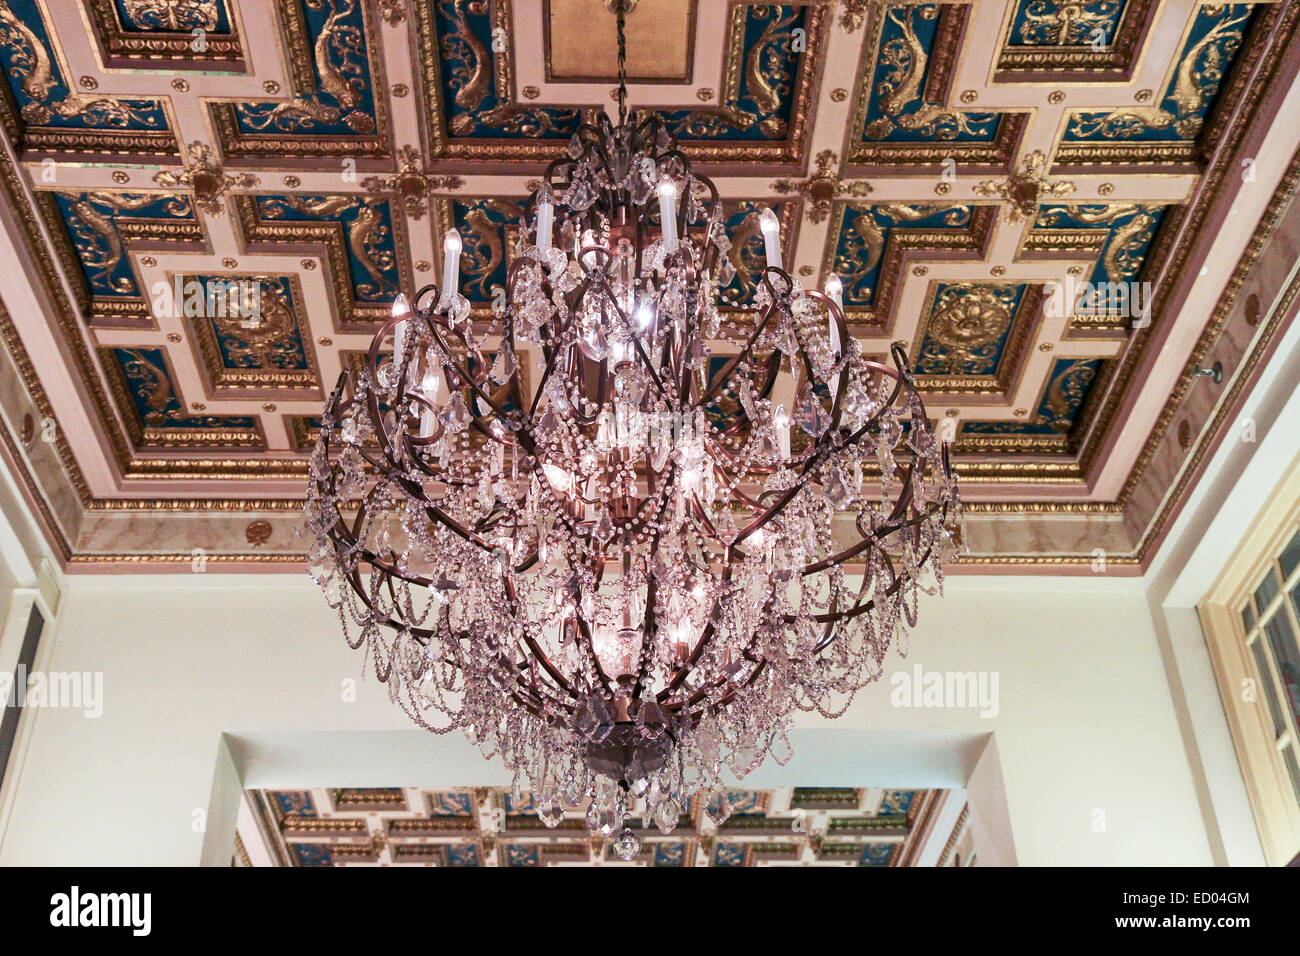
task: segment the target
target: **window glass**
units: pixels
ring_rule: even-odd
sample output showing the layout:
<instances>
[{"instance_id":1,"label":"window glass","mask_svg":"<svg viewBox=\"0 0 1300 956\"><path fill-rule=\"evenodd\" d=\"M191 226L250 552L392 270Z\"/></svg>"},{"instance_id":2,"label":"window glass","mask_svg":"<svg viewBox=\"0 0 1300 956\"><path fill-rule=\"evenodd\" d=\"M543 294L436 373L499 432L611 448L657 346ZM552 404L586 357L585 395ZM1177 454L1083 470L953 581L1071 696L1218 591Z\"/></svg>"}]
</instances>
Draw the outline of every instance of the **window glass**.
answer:
<instances>
[{"instance_id":1,"label":"window glass","mask_svg":"<svg viewBox=\"0 0 1300 956\"><path fill-rule=\"evenodd\" d=\"M1278 559L1283 571L1284 578L1289 578L1300 563L1300 531L1297 531Z\"/></svg>"},{"instance_id":2,"label":"window glass","mask_svg":"<svg viewBox=\"0 0 1300 956\"><path fill-rule=\"evenodd\" d=\"M1262 639L1256 639L1250 646L1262 686L1258 692L1266 699L1272 722L1274 741L1284 732L1285 724L1280 705L1273 684L1270 667L1262 645Z\"/></svg>"},{"instance_id":3,"label":"window glass","mask_svg":"<svg viewBox=\"0 0 1300 956\"><path fill-rule=\"evenodd\" d=\"M1295 754L1295 747L1289 746L1283 751L1283 759L1288 771L1294 793L1300 794L1300 765L1297 764L1297 760Z\"/></svg>"},{"instance_id":4,"label":"window glass","mask_svg":"<svg viewBox=\"0 0 1300 956\"><path fill-rule=\"evenodd\" d=\"M1300 647L1291 628L1289 616L1285 612L1274 615L1265 625L1265 631L1277 669L1277 675L1283 692L1285 706L1289 709L1296 724L1300 726Z\"/></svg>"},{"instance_id":5,"label":"window glass","mask_svg":"<svg viewBox=\"0 0 1300 956\"><path fill-rule=\"evenodd\" d=\"M1270 567L1267 574L1254 593L1256 605L1261 616L1266 615L1269 602L1276 596L1281 587L1275 568Z\"/></svg>"}]
</instances>

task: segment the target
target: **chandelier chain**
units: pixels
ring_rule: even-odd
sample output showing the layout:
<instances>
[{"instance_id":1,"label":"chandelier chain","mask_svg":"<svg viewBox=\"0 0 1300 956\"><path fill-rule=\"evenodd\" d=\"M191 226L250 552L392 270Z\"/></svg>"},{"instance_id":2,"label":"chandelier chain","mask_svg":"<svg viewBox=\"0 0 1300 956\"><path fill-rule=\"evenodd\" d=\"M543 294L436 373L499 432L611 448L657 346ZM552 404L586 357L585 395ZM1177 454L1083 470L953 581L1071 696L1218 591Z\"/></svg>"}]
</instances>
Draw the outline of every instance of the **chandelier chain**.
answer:
<instances>
[{"instance_id":1,"label":"chandelier chain","mask_svg":"<svg viewBox=\"0 0 1300 956\"><path fill-rule=\"evenodd\" d=\"M627 97L626 74L626 46L625 23L625 8L623 4L616 6L618 58L618 86L619 126L626 125L627 112L626 105Z\"/></svg>"}]
</instances>

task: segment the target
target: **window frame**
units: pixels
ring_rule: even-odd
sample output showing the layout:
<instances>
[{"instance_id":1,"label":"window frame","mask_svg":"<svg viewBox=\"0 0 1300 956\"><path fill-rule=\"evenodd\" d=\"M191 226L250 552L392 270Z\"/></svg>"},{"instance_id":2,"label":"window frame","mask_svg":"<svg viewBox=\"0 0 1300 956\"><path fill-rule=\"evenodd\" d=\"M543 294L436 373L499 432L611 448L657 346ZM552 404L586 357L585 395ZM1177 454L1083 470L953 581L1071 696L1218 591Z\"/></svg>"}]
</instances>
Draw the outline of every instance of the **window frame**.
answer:
<instances>
[{"instance_id":1,"label":"window frame","mask_svg":"<svg viewBox=\"0 0 1300 956\"><path fill-rule=\"evenodd\" d=\"M1289 702L1264 625L1278 615L1285 615L1300 648L1300 611L1292 602L1288 585L1300 587L1300 565L1295 569L1260 615L1253 594L1271 568L1282 574L1278 559L1300 529L1300 458L1296 459L1227 562L1218 578L1197 605L1226 716L1266 860L1271 865L1284 866L1300 853L1300 780L1294 784L1283 755L1288 747L1300 765L1300 719ZM1277 734L1266 693L1272 687L1282 714L1283 731ZM1273 666L1268 674L1259 673L1252 644L1262 641L1261 649ZM1250 605L1255 624L1248 631L1241 612ZM1254 700L1247 700L1247 687L1254 687Z\"/></svg>"}]
</instances>

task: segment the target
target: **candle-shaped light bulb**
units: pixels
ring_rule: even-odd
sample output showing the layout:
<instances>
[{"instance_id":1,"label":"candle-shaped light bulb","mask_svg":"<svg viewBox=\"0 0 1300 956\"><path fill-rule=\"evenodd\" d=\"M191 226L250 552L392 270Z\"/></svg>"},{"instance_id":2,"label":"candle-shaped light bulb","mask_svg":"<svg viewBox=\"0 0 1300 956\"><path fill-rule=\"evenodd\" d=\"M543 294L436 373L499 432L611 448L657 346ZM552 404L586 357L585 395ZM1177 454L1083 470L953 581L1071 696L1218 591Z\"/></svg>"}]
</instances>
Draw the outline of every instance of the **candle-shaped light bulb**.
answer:
<instances>
[{"instance_id":1,"label":"candle-shaped light bulb","mask_svg":"<svg viewBox=\"0 0 1300 956\"><path fill-rule=\"evenodd\" d=\"M790 421L783 404L777 404L773 413L773 423L777 436L779 451L782 458L790 458Z\"/></svg>"},{"instance_id":2,"label":"candle-shaped light bulb","mask_svg":"<svg viewBox=\"0 0 1300 956\"><path fill-rule=\"evenodd\" d=\"M841 310L843 307L843 289L842 282L837 274L832 273L827 279L824 287L826 295L831 298Z\"/></svg>"},{"instance_id":3,"label":"candle-shaped light bulb","mask_svg":"<svg viewBox=\"0 0 1300 956\"><path fill-rule=\"evenodd\" d=\"M843 290L842 283L837 274L832 273L827 279L825 285L825 293L842 312L843 306ZM833 359L838 360L842 346L840 337L839 324L834 314L829 314L828 319L828 335ZM838 391L840 375L836 374L830 383L832 398Z\"/></svg>"},{"instance_id":4,"label":"candle-shaped light bulb","mask_svg":"<svg viewBox=\"0 0 1300 956\"><path fill-rule=\"evenodd\" d=\"M422 439L428 439L432 437L436 429L437 420L435 411L431 407L423 406L421 412L419 430L419 437Z\"/></svg>"},{"instance_id":5,"label":"candle-shaped light bulb","mask_svg":"<svg viewBox=\"0 0 1300 956\"><path fill-rule=\"evenodd\" d=\"M444 243L443 296L447 301L456 295L459 278L459 261L462 249L462 240L457 230L453 228L446 235Z\"/></svg>"},{"instance_id":6,"label":"candle-shaped light bulb","mask_svg":"<svg viewBox=\"0 0 1300 956\"><path fill-rule=\"evenodd\" d=\"M663 177L657 188L657 193L659 198L663 245L666 252L670 253L676 250L678 241L677 232L677 186L671 178Z\"/></svg>"},{"instance_id":7,"label":"candle-shaped light bulb","mask_svg":"<svg viewBox=\"0 0 1300 956\"><path fill-rule=\"evenodd\" d=\"M537 246L542 255L546 255L552 247L554 212L554 206L550 189L544 185L539 195L537 210Z\"/></svg>"},{"instance_id":8,"label":"candle-shaped light bulb","mask_svg":"<svg viewBox=\"0 0 1300 956\"><path fill-rule=\"evenodd\" d=\"M404 356L407 322L405 318L410 312L409 303L404 294L399 293L394 300L392 307L392 317L401 319L393 327L394 350L393 357L393 366L400 367Z\"/></svg>"},{"instance_id":9,"label":"candle-shaped light bulb","mask_svg":"<svg viewBox=\"0 0 1300 956\"><path fill-rule=\"evenodd\" d=\"M782 263L780 245L780 225L776 214L769 208L765 208L760 217L760 228L764 237L767 266L781 269Z\"/></svg>"}]
</instances>

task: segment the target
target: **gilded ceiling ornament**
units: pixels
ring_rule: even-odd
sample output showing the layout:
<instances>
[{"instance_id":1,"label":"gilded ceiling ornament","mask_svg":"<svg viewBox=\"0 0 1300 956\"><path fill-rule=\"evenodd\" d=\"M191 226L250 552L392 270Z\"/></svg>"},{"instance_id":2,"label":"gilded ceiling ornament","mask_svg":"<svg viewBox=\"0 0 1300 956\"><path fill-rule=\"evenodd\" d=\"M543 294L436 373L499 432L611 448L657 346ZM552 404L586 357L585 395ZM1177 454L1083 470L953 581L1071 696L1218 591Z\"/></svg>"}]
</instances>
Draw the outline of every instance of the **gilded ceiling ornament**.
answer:
<instances>
[{"instance_id":1,"label":"gilded ceiling ornament","mask_svg":"<svg viewBox=\"0 0 1300 956\"><path fill-rule=\"evenodd\" d=\"M879 108L882 114L866 126L864 132L868 138L878 140L899 129L948 141L961 135L985 134L997 118L996 114L979 117L924 99L926 74L929 56L915 29L914 18L933 19L939 15L938 8L933 6L913 7L890 8L886 17L900 29L902 35L884 44L880 50L879 62L889 70L877 86Z\"/></svg>"},{"instance_id":2,"label":"gilded ceiling ornament","mask_svg":"<svg viewBox=\"0 0 1300 956\"><path fill-rule=\"evenodd\" d=\"M382 19L390 25L395 26L405 21L407 14L404 0L378 0L379 13Z\"/></svg>"},{"instance_id":3,"label":"gilded ceiling ornament","mask_svg":"<svg viewBox=\"0 0 1300 956\"><path fill-rule=\"evenodd\" d=\"M189 197L161 195L154 193L132 194L103 190L84 193L68 192L59 193L70 202L68 225L77 255L90 278L103 283L120 295L136 292L135 280L124 276L114 277L125 252L125 245L116 223L117 213L145 209L162 200L164 214L178 218L189 217L192 213Z\"/></svg>"},{"instance_id":4,"label":"gilded ceiling ornament","mask_svg":"<svg viewBox=\"0 0 1300 956\"><path fill-rule=\"evenodd\" d=\"M808 219L815 224L825 220L829 214L834 200L842 196L864 197L872 191L870 184L865 181L849 182L840 178L832 169L836 164L836 154L830 150L824 150L816 157L817 169L808 179L800 181L784 179L775 180L771 185L772 190L782 193L797 193L805 198Z\"/></svg>"},{"instance_id":5,"label":"gilded ceiling ornament","mask_svg":"<svg viewBox=\"0 0 1300 956\"><path fill-rule=\"evenodd\" d=\"M1186 52L1178 63L1173 91L1166 95L1161 104L1122 108L1112 111L1077 115L1068 133L1076 137L1086 137L1098 134L1110 138L1130 139L1140 137L1149 131L1173 128L1181 139L1193 140L1200 131L1203 121L1202 114L1221 84L1224 74L1242 40L1241 27L1254 10L1248 6L1243 13L1220 20ZM1203 9L1208 13L1222 11L1222 5L1206 5Z\"/></svg>"},{"instance_id":6,"label":"gilded ceiling ornament","mask_svg":"<svg viewBox=\"0 0 1300 956\"><path fill-rule=\"evenodd\" d=\"M839 21L841 27L848 33L852 33L864 23L869 4L867 0L841 0L841 13Z\"/></svg>"},{"instance_id":7,"label":"gilded ceiling ornament","mask_svg":"<svg viewBox=\"0 0 1300 956\"><path fill-rule=\"evenodd\" d=\"M1010 222L1017 222L1035 217L1039 203L1043 198L1069 195L1075 191L1075 183L1063 180L1050 181L1043 176L1046 165L1046 156L1039 150L1034 150L1024 158L1022 172L1000 181L986 180L975 185L974 190L977 195L989 197L998 196L1010 204L1008 211Z\"/></svg>"},{"instance_id":8,"label":"gilded ceiling ornament","mask_svg":"<svg viewBox=\"0 0 1300 956\"><path fill-rule=\"evenodd\" d=\"M22 92L29 100L21 109L23 121L35 125L48 125L56 118L75 120L88 127L109 128L124 128L135 125L158 128L161 122L151 101L145 101L143 106L109 95L67 91L62 99L53 99L64 87L58 79L49 49L4 0L0 0L0 47L7 51L8 73L19 81Z\"/></svg>"},{"instance_id":9,"label":"gilded ceiling ornament","mask_svg":"<svg viewBox=\"0 0 1300 956\"><path fill-rule=\"evenodd\" d=\"M131 27L137 30L177 32L186 33L195 30L212 31L218 28L220 12L218 0L121 0L121 9L124 21Z\"/></svg>"},{"instance_id":10,"label":"gilded ceiling ornament","mask_svg":"<svg viewBox=\"0 0 1300 956\"><path fill-rule=\"evenodd\" d=\"M190 162L180 173L169 170L160 171L153 177L156 184L168 188L181 188L193 190L195 206L210 215L217 216L225 214L224 198L232 188L250 188L258 184L258 177L250 173L226 174L215 161L212 147L196 140L187 147Z\"/></svg>"},{"instance_id":11,"label":"gilded ceiling ornament","mask_svg":"<svg viewBox=\"0 0 1300 956\"><path fill-rule=\"evenodd\" d=\"M355 133L368 134L375 132L375 117L365 109L365 96L369 83L366 61L366 41L362 28L347 21L357 10L358 0L317 0L312 6L329 8L330 14L316 37L313 54L317 87L312 92L301 92L287 103L237 103L234 110L250 129L288 133L307 133L318 127L342 123Z\"/></svg>"},{"instance_id":12,"label":"gilded ceiling ornament","mask_svg":"<svg viewBox=\"0 0 1300 956\"><path fill-rule=\"evenodd\" d=\"M743 16L764 25L762 31L754 40L744 40L743 53L739 47L729 51L723 92L717 107L676 114L667 119L670 132L679 138L694 139L726 138L739 130L757 130L770 139L780 139L789 133L789 124L783 113L795 87L800 54L794 52L796 24L803 13L799 7L753 5L749 8L735 7L736 15L743 17L738 22L746 30L750 29ZM744 39L744 32L732 36Z\"/></svg>"},{"instance_id":13,"label":"gilded ceiling ornament","mask_svg":"<svg viewBox=\"0 0 1300 956\"><path fill-rule=\"evenodd\" d=\"M1008 285L990 286L971 283L958 283L944 288L935 304L935 309L927 326L919 367L924 374L984 374L992 371L998 355L998 344L1010 326L1017 293L1016 287Z\"/></svg>"},{"instance_id":14,"label":"gilded ceiling ornament","mask_svg":"<svg viewBox=\"0 0 1300 956\"><path fill-rule=\"evenodd\" d=\"M280 282L273 278L259 276L251 280L259 285L256 309L248 309L243 284L231 282L225 290L218 290L229 298L225 308L216 309L217 314L211 320L221 338L224 352L229 365L240 368L279 369L298 367L305 359L298 331L298 320Z\"/></svg>"},{"instance_id":15,"label":"gilded ceiling ornament","mask_svg":"<svg viewBox=\"0 0 1300 956\"><path fill-rule=\"evenodd\" d=\"M1100 29L1107 37L1114 26L1122 6L1119 0L1095 0L1091 3L1061 3L1054 0L1033 0L1025 6L1019 32L1020 44L1063 46L1079 46L1089 43Z\"/></svg>"},{"instance_id":16,"label":"gilded ceiling ornament","mask_svg":"<svg viewBox=\"0 0 1300 956\"><path fill-rule=\"evenodd\" d=\"M1036 226L1056 226L1061 220L1087 225L1112 225L1112 230L1101 253L1101 261L1108 281L1117 282L1127 281L1138 273L1144 261L1144 252L1153 235L1158 222L1159 206L1120 203L1053 206L1044 208L1037 218Z\"/></svg>"},{"instance_id":17,"label":"gilded ceiling ornament","mask_svg":"<svg viewBox=\"0 0 1300 956\"><path fill-rule=\"evenodd\" d=\"M255 546L259 546L265 544L271 536L272 532L272 527L269 522L261 519L251 522L247 527L245 533L246 538L249 543Z\"/></svg>"},{"instance_id":18,"label":"gilded ceiling ornament","mask_svg":"<svg viewBox=\"0 0 1300 956\"><path fill-rule=\"evenodd\" d=\"M398 152L400 167L395 174L385 177L369 177L362 182L363 187L372 195L392 195L401 200L409 218L421 220L427 212L426 198L431 191L438 190L456 191L464 186L464 179L457 175L432 175L424 171L419 151L410 145L405 145Z\"/></svg>"}]
</instances>

